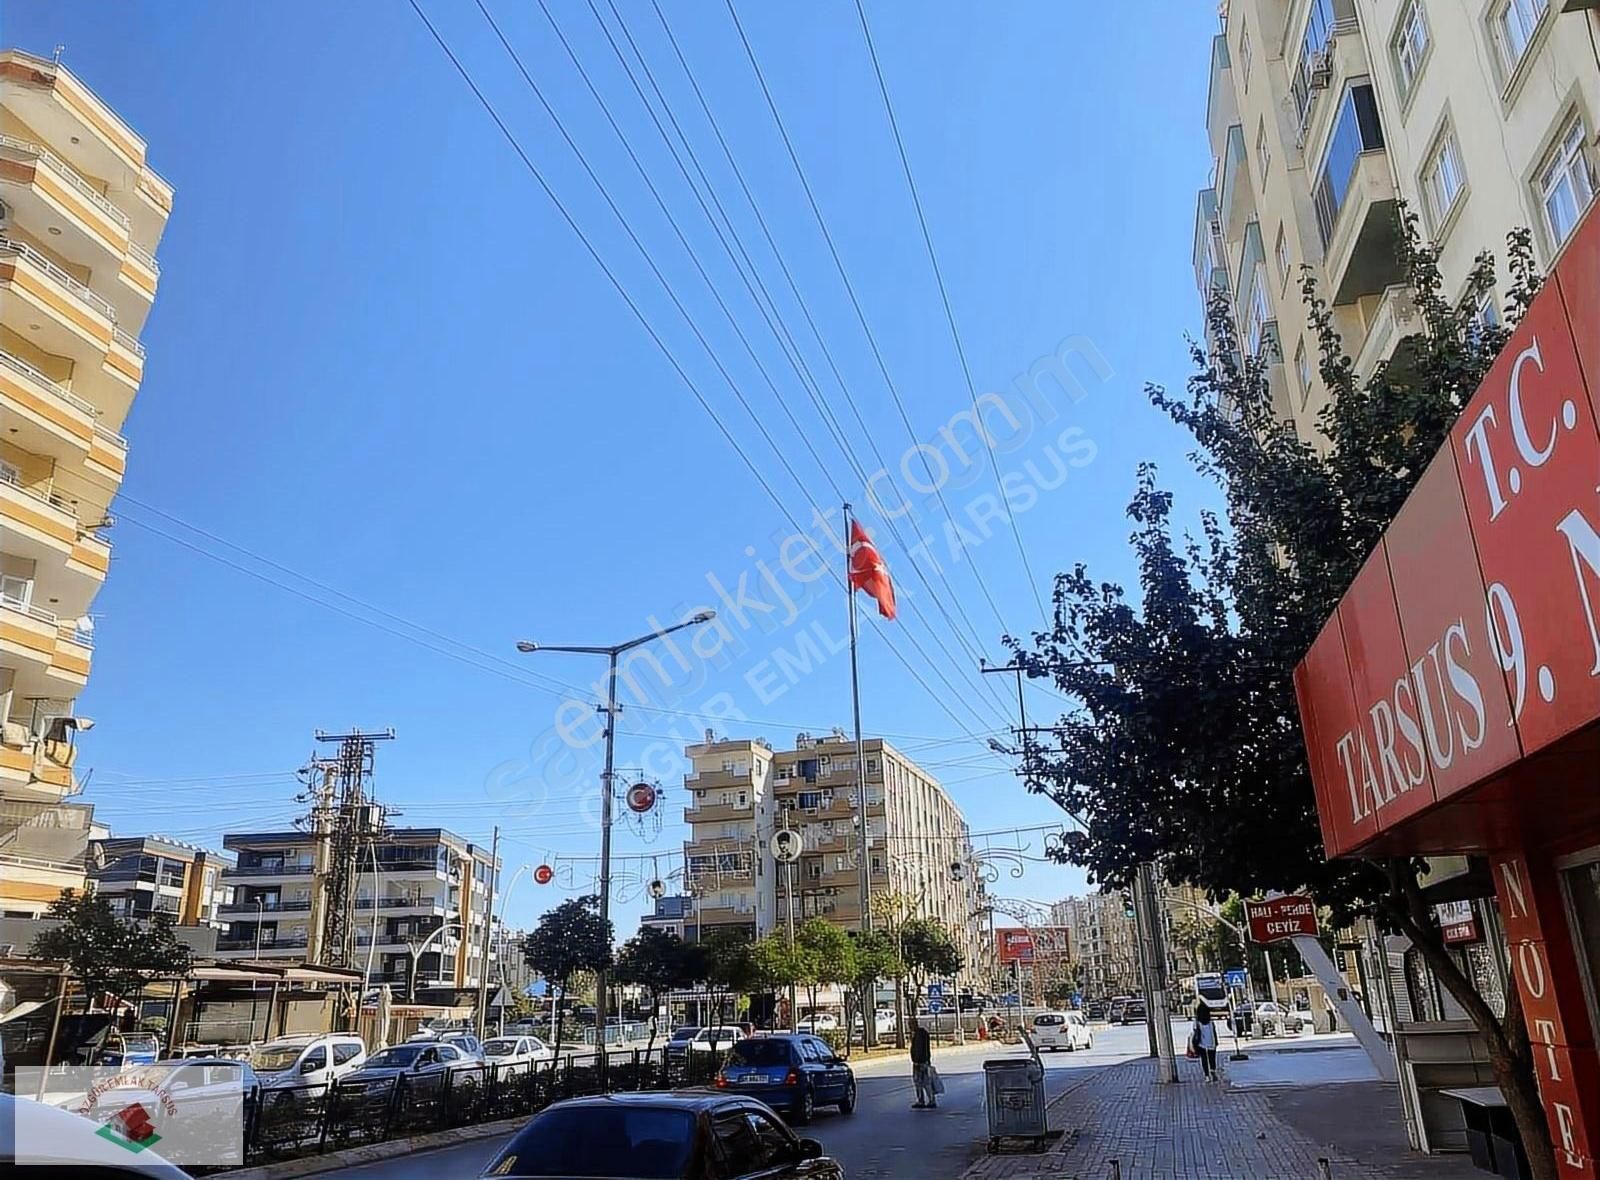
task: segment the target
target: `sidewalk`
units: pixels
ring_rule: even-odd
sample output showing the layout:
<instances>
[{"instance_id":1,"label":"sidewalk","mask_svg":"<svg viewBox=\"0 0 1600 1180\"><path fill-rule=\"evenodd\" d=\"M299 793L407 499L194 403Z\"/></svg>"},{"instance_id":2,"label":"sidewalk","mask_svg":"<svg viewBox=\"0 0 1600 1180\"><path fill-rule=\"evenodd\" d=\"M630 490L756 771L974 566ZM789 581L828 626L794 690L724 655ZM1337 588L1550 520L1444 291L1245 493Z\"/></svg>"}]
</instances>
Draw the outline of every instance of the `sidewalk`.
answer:
<instances>
[{"instance_id":1,"label":"sidewalk","mask_svg":"<svg viewBox=\"0 0 1600 1180\"><path fill-rule=\"evenodd\" d=\"M1360 1081L1271 1089L1237 1089L1200 1082L1192 1063L1180 1061L1180 1084L1158 1086L1153 1061L1141 1060L1100 1070L1051 1104L1050 1123L1066 1132L1052 1151L1040 1155L986 1155L964 1173L967 1180L1110 1180L1114 1159L1126 1180L1319 1180L1319 1158L1329 1159L1333 1180L1483 1180L1464 1155L1424 1156L1408 1150L1395 1091L1379 1083Z\"/></svg>"}]
</instances>

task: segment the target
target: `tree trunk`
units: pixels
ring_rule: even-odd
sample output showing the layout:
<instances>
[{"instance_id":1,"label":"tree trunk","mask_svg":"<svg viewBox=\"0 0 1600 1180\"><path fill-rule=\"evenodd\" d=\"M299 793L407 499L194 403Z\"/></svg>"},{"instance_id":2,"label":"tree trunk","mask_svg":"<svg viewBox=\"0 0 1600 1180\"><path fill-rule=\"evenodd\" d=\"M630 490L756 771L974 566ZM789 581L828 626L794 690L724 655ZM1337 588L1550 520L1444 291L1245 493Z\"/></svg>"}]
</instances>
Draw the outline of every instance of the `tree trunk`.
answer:
<instances>
[{"instance_id":1,"label":"tree trunk","mask_svg":"<svg viewBox=\"0 0 1600 1180\"><path fill-rule=\"evenodd\" d=\"M1514 978L1508 981L1505 1020L1498 1019L1446 948L1409 864L1402 861L1389 871L1396 896L1390 899L1400 929L1418 949L1437 978L1468 1015L1484 1039L1495 1079L1520 1135L1533 1180L1558 1180L1553 1143L1539 1091L1518 985Z\"/></svg>"}]
</instances>

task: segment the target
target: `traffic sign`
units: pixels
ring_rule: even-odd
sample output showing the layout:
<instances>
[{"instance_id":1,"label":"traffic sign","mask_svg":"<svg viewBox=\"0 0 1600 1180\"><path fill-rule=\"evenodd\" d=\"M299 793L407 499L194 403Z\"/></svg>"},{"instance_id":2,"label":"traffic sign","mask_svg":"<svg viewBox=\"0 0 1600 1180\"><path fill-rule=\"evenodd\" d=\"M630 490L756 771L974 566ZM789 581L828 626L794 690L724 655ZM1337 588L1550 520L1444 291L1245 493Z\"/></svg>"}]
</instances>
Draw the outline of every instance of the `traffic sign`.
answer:
<instances>
[{"instance_id":1,"label":"traffic sign","mask_svg":"<svg viewBox=\"0 0 1600 1180\"><path fill-rule=\"evenodd\" d=\"M1266 900L1243 902L1252 940L1259 943L1269 943L1299 936L1316 937L1319 933L1316 905L1312 898L1302 895L1286 895Z\"/></svg>"},{"instance_id":2,"label":"traffic sign","mask_svg":"<svg viewBox=\"0 0 1600 1180\"><path fill-rule=\"evenodd\" d=\"M942 1000L936 997L931 997L927 1003L927 1008L931 1015L939 1015L943 1009L943 1005Z\"/></svg>"},{"instance_id":3,"label":"traffic sign","mask_svg":"<svg viewBox=\"0 0 1600 1180\"><path fill-rule=\"evenodd\" d=\"M944 991L944 984L941 982L932 982L928 984L928 994L930 998L942 998Z\"/></svg>"},{"instance_id":4,"label":"traffic sign","mask_svg":"<svg viewBox=\"0 0 1600 1180\"><path fill-rule=\"evenodd\" d=\"M1226 985L1230 988L1243 988L1247 986L1249 976L1244 968L1234 968L1226 971L1224 975Z\"/></svg>"}]
</instances>

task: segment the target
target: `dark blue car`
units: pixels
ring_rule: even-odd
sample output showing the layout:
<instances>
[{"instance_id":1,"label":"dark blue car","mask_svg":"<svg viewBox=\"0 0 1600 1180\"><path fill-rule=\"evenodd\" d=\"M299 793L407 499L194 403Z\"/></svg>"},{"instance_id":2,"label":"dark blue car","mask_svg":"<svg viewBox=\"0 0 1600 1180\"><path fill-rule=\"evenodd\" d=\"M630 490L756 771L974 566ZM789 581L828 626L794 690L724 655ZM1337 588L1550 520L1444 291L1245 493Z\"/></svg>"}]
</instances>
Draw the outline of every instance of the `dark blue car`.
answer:
<instances>
[{"instance_id":1,"label":"dark blue car","mask_svg":"<svg viewBox=\"0 0 1600 1180\"><path fill-rule=\"evenodd\" d=\"M776 1109L786 1112L793 1123L806 1123L819 1106L835 1105L843 1114L851 1114L856 1104L856 1083L851 1067L818 1037L801 1034L784 1034L741 1040L732 1047L714 1085L724 1091L758 1099Z\"/></svg>"}]
</instances>

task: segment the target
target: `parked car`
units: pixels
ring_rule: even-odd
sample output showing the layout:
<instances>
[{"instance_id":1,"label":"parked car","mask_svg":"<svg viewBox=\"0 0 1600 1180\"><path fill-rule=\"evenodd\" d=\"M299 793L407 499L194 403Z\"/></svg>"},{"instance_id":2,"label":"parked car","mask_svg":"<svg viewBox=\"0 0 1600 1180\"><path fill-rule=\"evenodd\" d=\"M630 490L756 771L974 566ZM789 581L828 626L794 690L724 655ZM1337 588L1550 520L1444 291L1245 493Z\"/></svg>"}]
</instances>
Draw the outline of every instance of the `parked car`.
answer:
<instances>
[{"instance_id":1,"label":"parked car","mask_svg":"<svg viewBox=\"0 0 1600 1180\"><path fill-rule=\"evenodd\" d=\"M324 1094L329 1084L360 1068L367 1058L365 1042L353 1034L327 1034L284 1037L264 1044L251 1052L250 1061L264 1088L273 1090L295 1088L309 1097Z\"/></svg>"},{"instance_id":2,"label":"parked car","mask_svg":"<svg viewBox=\"0 0 1600 1180\"><path fill-rule=\"evenodd\" d=\"M263 1089L259 1078L247 1062L214 1057L176 1059L143 1067L122 1076L137 1083L130 1085L118 1085L93 1097L86 1115L99 1123L136 1102L148 1110L165 1109L185 1123L191 1151L204 1144L220 1158L238 1150L247 1111L259 1105Z\"/></svg>"},{"instance_id":3,"label":"parked car","mask_svg":"<svg viewBox=\"0 0 1600 1180\"><path fill-rule=\"evenodd\" d=\"M877 1035L882 1037L893 1033L898 1023L895 1011L891 1008L880 1008L875 1011L874 1023ZM859 1031L864 1025L863 1015L858 1012L855 1016L853 1023L855 1030Z\"/></svg>"},{"instance_id":4,"label":"parked car","mask_svg":"<svg viewBox=\"0 0 1600 1180\"><path fill-rule=\"evenodd\" d=\"M111 1031L106 1036L95 1057L95 1063L101 1066L120 1067L147 1065L155 1063L158 1059L160 1051L159 1039L152 1033L136 1032L124 1033Z\"/></svg>"},{"instance_id":5,"label":"parked car","mask_svg":"<svg viewBox=\"0 0 1600 1180\"><path fill-rule=\"evenodd\" d=\"M403 1044L389 1047L370 1055L362 1066L338 1082L340 1092L359 1093L375 1085L391 1085L398 1077L423 1078L481 1071L482 1062L468 1057L454 1045L446 1042L408 1041Z\"/></svg>"},{"instance_id":6,"label":"parked car","mask_svg":"<svg viewBox=\"0 0 1600 1180\"><path fill-rule=\"evenodd\" d=\"M796 1027L798 1031L808 1033L819 1033L837 1031L840 1026L840 1019L831 1012L812 1012L804 1015L797 1023Z\"/></svg>"},{"instance_id":7,"label":"parked car","mask_svg":"<svg viewBox=\"0 0 1600 1180\"><path fill-rule=\"evenodd\" d=\"M504 1074L514 1074L525 1073L536 1064L550 1061L554 1055L553 1050L536 1037L523 1035L491 1038L483 1043L483 1057L488 1065L499 1067Z\"/></svg>"},{"instance_id":8,"label":"parked car","mask_svg":"<svg viewBox=\"0 0 1600 1180\"><path fill-rule=\"evenodd\" d=\"M1119 1024L1124 1023L1123 1016L1126 1006L1133 997L1113 997L1107 1006L1106 1022L1113 1024Z\"/></svg>"},{"instance_id":9,"label":"parked car","mask_svg":"<svg viewBox=\"0 0 1600 1180\"><path fill-rule=\"evenodd\" d=\"M686 1057L689 1045L702 1030L701 1026L691 1025L684 1025L673 1030L666 1043L666 1051L669 1059L681 1059Z\"/></svg>"},{"instance_id":10,"label":"parked car","mask_svg":"<svg viewBox=\"0 0 1600 1180\"><path fill-rule=\"evenodd\" d=\"M736 1025L694 1028L693 1034L684 1041L677 1041L678 1033L686 1031L681 1029L674 1033L674 1039L668 1043L668 1060L685 1061L693 1055L725 1052L744 1036Z\"/></svg>"},{"instance_id":11,"label":"parked car","mask_svg":"<svg viewBox=\"0 0 1600 1180\"><path fill-rule=\"evenodd\" d=\"M714 1082L716 1089L737 1091L742 1095L758 1098L774 1108L786 1111L795 1123L808 1123L819 1105L836 1105L844 1115L853 1112L856 1102L856 1084L852 1068L817 1036L801 1034L782 1034L740 1041L732 1047Z\"/></svg>"},{"instance_id":12,"label":"parked car","mask_svg":"<svg viewBox=\"0 0 1600 1180\"><path fill-rule=\"evenodd\" d=\"M844 1180L843 1168L825 1156L818 1141L798 1138L768 1107L744 1096L719 1093L639 1093L570 1100L554 1104L530 1120L480 1174L484 1177L586 1177L607 1180L688 1180L712 1175L730 1180L799 1180Z\"/></svg>"},{"instance_id":13,"label":"parked car","mask_svg":"<svg viewBox=\"0 0 1600 1180\"><path fill-rule=\"evenodd\" d=\"M1286 1035L1298 1035L1311 1025L1310 1014L1287 1008L1273 1001L1256 1004L1254 1015L1262 1036Z\"/></svg>"},{"instance_id":14,"label":"parked car","mask_svg":"<svg viewBox=\"0 0 1600 1180\"><path fill-rule=\"evenodd\" d=\"M74 1112L0 1092L0 1175L27 1175L92 1177L96 1180L188 1180L188 1173L165 1161L154 1147L135 1152L100 1134L97 1122ZM40 1144L48 1144L49 1161L33 1158L27 1153ZM24 1152L18 1159L19 1142Z\"/></svg>"},{"instance_id":15,"label":"parked car","mask_svg":"<svg viewBox=\"0 0 1600 1180\"><path fill-rule=\"evenodd\" d=\"M1093 1040L1083 1013L1076 1011L1048 1011L1037 1014L1032 1020L1031 1035L1036 1046L1041 1050L1071 1050L1092 1048Z\"/></svg>"},{"instance_id":16,"label":"parked car","mask_svg":"<svg viewBox=\"0 0 1600 1180\"><path fill-rule=\"evenodd\" d=\"M1107 1005L1103 1002L1095 1001L1089 1003L1085 1009L1086 1018L1090 1021L1102 1021L1106 1019L1106 1013Z\"/></svg>"},{"instance_id":17,"label":"parked car","mask_svg":"<svg viewBox=\"0 0 1600 1180\"><path fill-rule=\"evenodd\" d=\"M1138 997L1127 1001L1121 1012L1120 1023L1124 1025L1148 1022L1148 1016L1146 1002Z\"/></svg>"}]
</instances>

